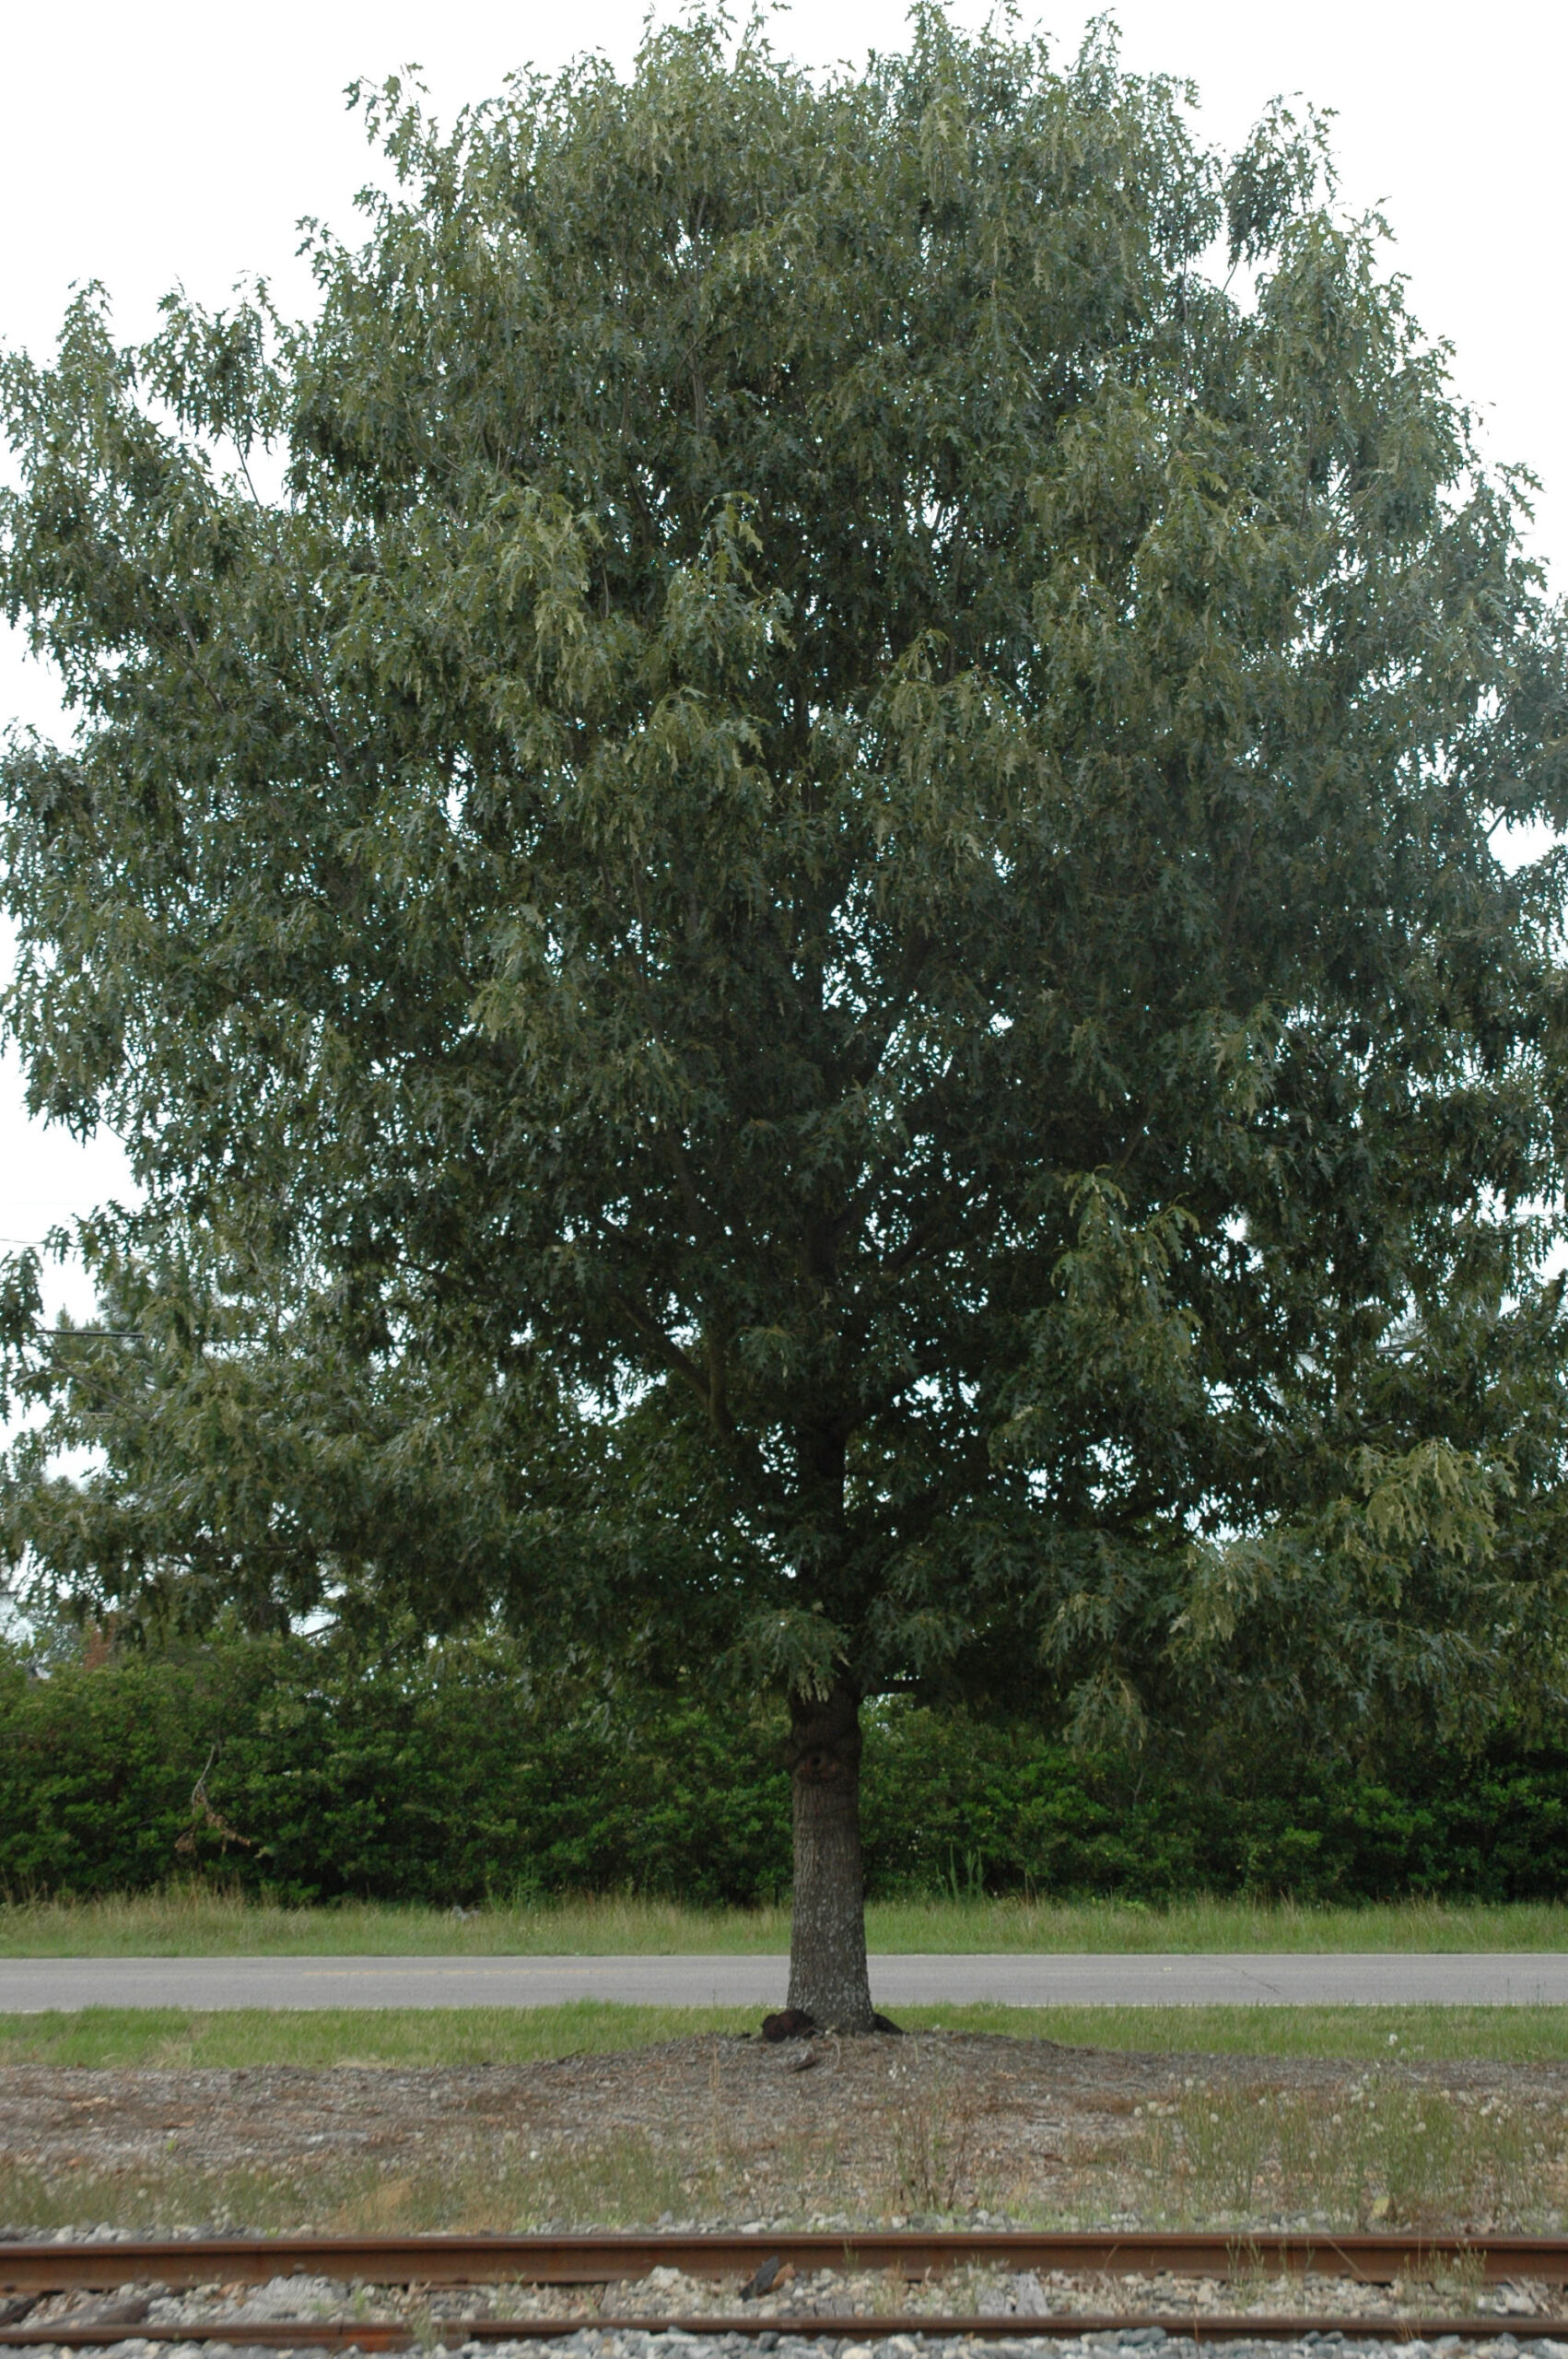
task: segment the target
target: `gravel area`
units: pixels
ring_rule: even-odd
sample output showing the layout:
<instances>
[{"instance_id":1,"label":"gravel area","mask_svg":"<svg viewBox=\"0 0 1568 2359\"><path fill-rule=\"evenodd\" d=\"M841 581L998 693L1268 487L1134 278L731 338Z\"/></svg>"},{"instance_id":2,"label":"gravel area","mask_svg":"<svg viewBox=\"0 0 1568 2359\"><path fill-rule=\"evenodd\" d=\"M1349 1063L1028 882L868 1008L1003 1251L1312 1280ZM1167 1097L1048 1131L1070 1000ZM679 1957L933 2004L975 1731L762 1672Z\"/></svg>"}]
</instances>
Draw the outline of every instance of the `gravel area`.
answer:
<instances>
[{"instance_id":1,"label":"gravel area","mask_svg":"<svg viewBox=\"0 0 1568 2359\"><path fill-rule=\"evenodd\" d=\"M0 2234L114 2228L343 2231L642 2226L1206 2225L1304 2228L1387 2224L1556 2230L1568 2216L1568 2065L1399 2062L1366 2068L1321 2060L1127 2053L1000 2036L927 2035L803 2045L707 2036L632 2050L501 2066L97 2070L22 2065L0 2068Z\"/></svg>"}]
</instances>

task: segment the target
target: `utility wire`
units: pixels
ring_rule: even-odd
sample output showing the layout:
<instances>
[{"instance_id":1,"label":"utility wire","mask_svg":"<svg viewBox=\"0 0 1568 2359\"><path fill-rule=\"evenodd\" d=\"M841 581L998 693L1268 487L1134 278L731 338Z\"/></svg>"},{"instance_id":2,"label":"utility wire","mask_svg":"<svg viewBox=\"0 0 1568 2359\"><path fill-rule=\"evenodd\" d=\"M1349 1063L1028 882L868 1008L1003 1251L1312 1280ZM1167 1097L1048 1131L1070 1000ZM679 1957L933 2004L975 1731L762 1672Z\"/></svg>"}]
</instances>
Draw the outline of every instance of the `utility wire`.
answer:
<instances>
[{"instance_id":1,"label":"utility wire","mask_svg":"<svg viewBox=\"0 0 1568 2359\"><path fill-rule=\"evenodd\" d=\"M46 1343L69 1342L80 1339L112 1339L156 1343L163 1339L143 1330L113 1330L80 1327L58 1328L38 1326L33 1329L33 1340ZM224 1344L266 1344L272 1338L252 1335L249 1337L234 1336L215 1339Z\"/></svg>"},{"instance_id":2,"label":"utility wire","mask_svg":"<svg viewBox=\"0 0 1568 2359\"><path fill-rule=\"evenodd\" d=\"M80 1338L94 1339L152 1340L143 1334L142 1331L121 1331L94 1328L73 1327L68 1329L34 1328L35 1338L44 1341L69 1341Z\"/></svg>"}]
</instances>

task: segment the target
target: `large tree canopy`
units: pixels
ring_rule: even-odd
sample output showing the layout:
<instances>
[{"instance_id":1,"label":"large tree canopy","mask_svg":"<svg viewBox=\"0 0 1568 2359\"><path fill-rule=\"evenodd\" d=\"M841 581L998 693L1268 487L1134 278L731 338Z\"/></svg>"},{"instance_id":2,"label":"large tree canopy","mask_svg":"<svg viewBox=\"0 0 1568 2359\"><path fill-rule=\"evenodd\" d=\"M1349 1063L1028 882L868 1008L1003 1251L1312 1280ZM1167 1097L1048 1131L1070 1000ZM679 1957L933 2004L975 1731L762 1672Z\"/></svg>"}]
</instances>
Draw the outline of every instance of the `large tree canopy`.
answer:
<instances>
[{"instance_id":1,"label":"large tree canopy","mask_svg":"<svg viewBox=\"0 0 1568 2359\"><path fill-rule=\"evenodd\" d=\"M1277 109L1234 160L1201 148L1180 86L1122 76L1103 36L1061 74L1034 42L963 35L921 8L906 53L819 78L706 20L649 35L630 80L592 60L438 129L396 83L367 100L396 175L355 246L315 235L319 312L289 325L259 297L217 318L172 301L153 344L118 351L96 292L73 308L53 368L11 360L4 385L22 486L5 511L5 596L67 683L80 726L67 748L15 739L3 773L8 902L21 942L9 1016L37 1110L127 1141L144 1202L89 1228L112 1336L37 1337L34 1266L11 1272L14 1379L53 1415L12 1462L9 1532L65 1586L134 1602L165 1586L292 1610L333 1584L395 1594L431 1624L501 1610L536 1641L783 1685L795 1703L802 1891L839 1894L797 1956L796 1997L852 2021L854 1704L896 1684L1036 1702L1084 1726L1192 1708L1307 1714L1336 1742L1390 1710L1457 1710L1530 1667L1535 1694L1557 1677L1564 1321L1540 1274L1560 1204L1560 864L1500 865L1499 823L1566 815L1562 632L1519 547L1522 484L1480 467L1465 414L1379 260L1379 227L1338 218L1318 137ZM79 1482L49 1474L50 1449L85 1439L106 1454Z\"/></svg>"}]
</instances>

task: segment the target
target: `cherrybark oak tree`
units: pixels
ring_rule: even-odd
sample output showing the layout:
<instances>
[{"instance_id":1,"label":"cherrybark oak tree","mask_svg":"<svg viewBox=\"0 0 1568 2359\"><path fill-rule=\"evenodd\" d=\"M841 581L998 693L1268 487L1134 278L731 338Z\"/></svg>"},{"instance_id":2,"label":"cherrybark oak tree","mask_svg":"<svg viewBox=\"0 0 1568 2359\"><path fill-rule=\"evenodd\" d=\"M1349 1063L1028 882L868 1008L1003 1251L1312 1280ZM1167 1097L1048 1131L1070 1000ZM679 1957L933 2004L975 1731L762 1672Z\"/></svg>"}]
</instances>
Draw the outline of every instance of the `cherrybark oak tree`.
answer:
<instances>
[{"instance_id":1,"label":"cherrybark oak tree","mask_svg":"<svg viewBox=\"0 0 1568 2359\"><path fill-rule=\"evenodd\" d=\"M96 291L74 304L53 364L12 359L4 384L18 478L5 512L4 593L75 700L73 743L13 738L3 773L8 903L21 946L7 1016L40 1113L127 1141L142 1198L88 1225L107 1333L39 1333L35 1263L14 1261L4 1304L12 1382L42 1415L7 1472L8 1542L61 1590L121 1605L237 1598L258 1618L369 1593L439 1625L493 1612L551 1649L646 1677L789 1696L797 1836L791 2001L825 2025L869 2025L856 1785L861 1701L899 1688L1034 1706L1081 1731L1207 1708L1309 1718L1323 1740L1557 1678L1562 1324L1539 1273L1558 1204L1559 869L1498 864L1499 821L1563 815L1562 630L1518 546L1521 483L1477 465L1464 413L1378 259L1378 228L1339 219L1318 137L1277 109L1229 162L1199 146L1180 86L1124 76L1104 35L1061 73L1032 41L962 34L921 8L904 53L816 77L706 20L651 33L629 79L592 60L438 129L396 82L363 101L396 171L353 245L314 232L319 309L296 325L257 297L217 317L174 301L149 346L118 350ZM50 1454L86 1439L99 1462L67 1478Z\"/></svg>"}]
</instances>

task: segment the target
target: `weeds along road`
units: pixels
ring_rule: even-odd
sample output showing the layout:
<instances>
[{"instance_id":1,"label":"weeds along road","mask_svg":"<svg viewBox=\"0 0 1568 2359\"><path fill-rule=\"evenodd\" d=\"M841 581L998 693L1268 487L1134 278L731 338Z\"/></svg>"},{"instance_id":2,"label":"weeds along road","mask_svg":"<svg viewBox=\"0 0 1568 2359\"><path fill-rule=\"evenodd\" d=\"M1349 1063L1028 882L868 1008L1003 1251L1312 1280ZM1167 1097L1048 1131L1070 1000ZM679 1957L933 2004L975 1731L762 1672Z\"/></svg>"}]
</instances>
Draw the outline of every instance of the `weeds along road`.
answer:
<instances>
[{"instance_id":1,"label":"weeds along road","mask_svg":"<svg viewBox=\"0 0 1568 2359\"><path fill-rule=\"evenodd\" d=\"M0 2014L101 2007L185 2007L201 2010L551 2006L586 1999L641 2005L772 2007L783 2002L788 1961L770 1954L677 1955L53 1957L0 1959ZM1474 1953L1040 1954L889 1954L872 1957L872 1992L883 2008L990 2002L1021 2006L1477 2006L1568 2005L1568 1951Z\"/></svg>"}]
</instances>

